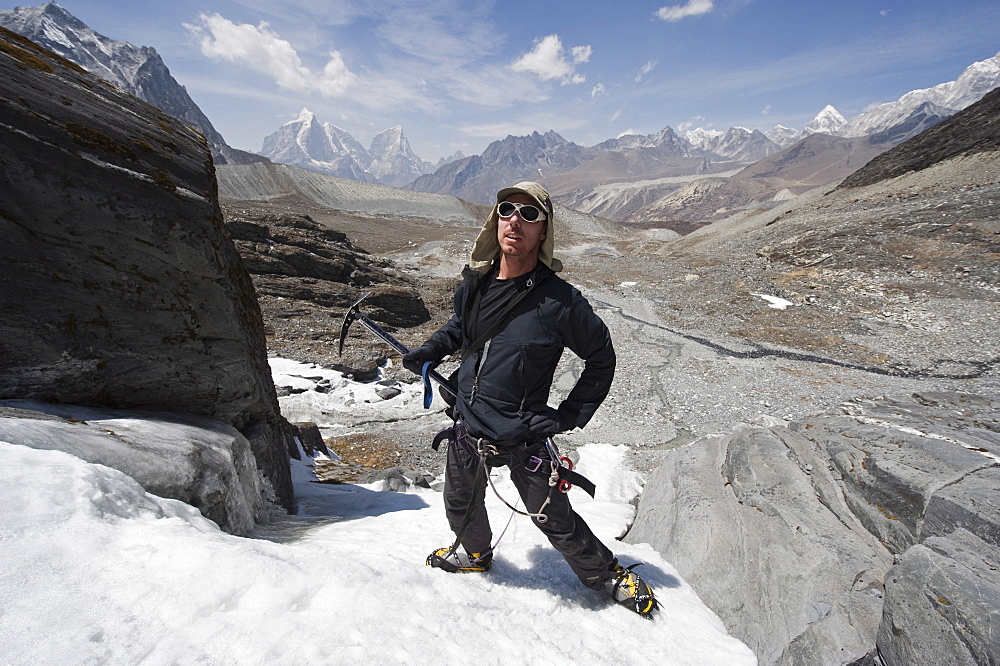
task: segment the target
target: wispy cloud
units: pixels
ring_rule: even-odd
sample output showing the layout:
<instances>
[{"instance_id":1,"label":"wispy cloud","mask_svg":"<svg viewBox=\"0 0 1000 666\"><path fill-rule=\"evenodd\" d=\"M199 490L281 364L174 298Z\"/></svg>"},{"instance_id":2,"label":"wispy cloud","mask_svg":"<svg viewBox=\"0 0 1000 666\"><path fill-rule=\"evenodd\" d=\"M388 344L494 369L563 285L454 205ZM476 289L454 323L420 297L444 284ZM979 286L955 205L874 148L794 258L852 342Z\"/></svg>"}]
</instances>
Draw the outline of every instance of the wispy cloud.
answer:
<instances>
[{"instance_id":1,"label":"wispy cloud","mask_svg":"<svg viewBox=\"0 0 1000 666\"><path fill-rule=\"evenodd\" d=\"M643 65L638 72L635 77L635 82L641 82L646 75L657 65L657 61L653 60L650 60Z\"/></svg>"},{"instance_id":2,"label":"wispy cloud","mask_svg":"<svg viewBox=\"0 0 1000 666\"><path fill-rule=\"evenodd\" d=\"M665 21L675 22L687 17L700 15L708 13L712 11L714 7L714 0L687 0L689 1L682 5L665 6L658 9L654 14L655 17Z\"/></svg>"},{"instance_id":3,"label":"wispy cloud","mask_svg":"<svg viewBox=\"0 0 1000 666\"><path fill-rule=\"evenodd\" d=\"M511 65L511 69L517 72L528 72L534 74L544 81L559 79L563 85L581 83L585 81L585 76L576 72L576 65L588 62L592 54L592 49L589 45L572 47L567 54L558 35L553 34L536 41L533 49L523 55Z\"/></svg>"},{"instance_id":4,"label":"wispy cloud","mask_svg":"<svg viewBox=\"0 0 1000 666\"><path fill-rule=\"evenodd\" d=\"M305 66L294 47L270 28L269 23L263 22L255 26L250 24L237 24L217 14L207 15L201 13L198 24L183 24L199 45L202 53L207 57L237 63L272 77L279 87L298 92L315 92L325 97L339 96L356 82L357 76L349 70L340 53L335 50L329 51L329 59L323 69L315 73Z\"/></svg>"},{"instance_id":5,"label":"wispy cloud","mask_svg":"<svg viewBox=\"0 0 1000 666\"><path fill-rule=\"evenodd\" d=\"M768 115L770 112L772 107L769 103L761 110L760 114L763 115Z\"/></svg>"},{"instance_id":6,"label":"wispy cloud","mask_svg":"<svg viewBox=\"0 0 1000 666\"><path fill-rule=\"evenodd\" d=\"M874 51L870 43L861 38L831 46L819 47L777 59L720 69L716 68L677 70L663 77L652 86L638 88L635 93L639 97L671 96L689 101L754 94L783 93L800 85L821 80L832 81L879 75L887 69L903 64L910 66L917 61L914 54L920 53L920 63L932 64L935 58L955 48L962 21L957 19L932 26L920 24L909 26L906 30L883 42Z\"/></svg>"},{"instance_id":7,"label":"wispy cloud","mask_svg":"<svg viewBox=\"0 0 1000 666\"><path fill-rule=\"evenodd\" d=\"M476 124L471 124L459 127L459 131L467 135L482 138L496 139L510 134L516 136L529 135L536 131L541 132L552 130L559 132L564 132L580 128L587 124L587 120L583 118L569 117L564 114L554 114L542 113L507 122Z\"/></svg>"},{"instance_id":8,"label":"wispy cloud","mask_svg":"<svg viewBox=\"0 0 1000 666\"><path fill-rule=\"evenodd\" d=\"M601 83L599 83L593 87L591 91L591 97L592 99L604 94L606 91L605 86Z\"/></svg>"},{"instance_id":9,"label":"wispy cloud","mask_svg":"<svg viewBox=\"0 0 1000 666\"><path fill-rule=\"evenodd\" d=\"M684 132L695 126L700 126L710 128L712 127L712 123L705 121L707 120L704 116L698 115L691 118L690 120L682 122L678 125L678 132Z\"/></svg>"}]
</instances>

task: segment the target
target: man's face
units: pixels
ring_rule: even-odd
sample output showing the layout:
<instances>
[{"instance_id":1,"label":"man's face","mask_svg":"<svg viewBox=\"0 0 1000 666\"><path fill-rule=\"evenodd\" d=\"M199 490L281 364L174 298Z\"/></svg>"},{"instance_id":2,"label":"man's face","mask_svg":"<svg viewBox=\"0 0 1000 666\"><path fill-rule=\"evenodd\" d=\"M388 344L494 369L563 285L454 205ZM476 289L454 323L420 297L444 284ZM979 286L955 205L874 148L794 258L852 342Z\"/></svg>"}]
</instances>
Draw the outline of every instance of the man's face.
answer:
<instances>
[{"instance_id":1,"label":"man's face","mask_svg":"<svg viewBox=\"0 0 1000 666\"><path fill-rule=\"evenodd\" d=\"M546 236L547 220L542 220L531 223L524 221L517 212L507 218L498 217L498 240L502 253L511 257L524 257L537 255ZM530 196L520 193L513 193L504 200L516 203L538 206Z\"/></svg>"}]
</instances>

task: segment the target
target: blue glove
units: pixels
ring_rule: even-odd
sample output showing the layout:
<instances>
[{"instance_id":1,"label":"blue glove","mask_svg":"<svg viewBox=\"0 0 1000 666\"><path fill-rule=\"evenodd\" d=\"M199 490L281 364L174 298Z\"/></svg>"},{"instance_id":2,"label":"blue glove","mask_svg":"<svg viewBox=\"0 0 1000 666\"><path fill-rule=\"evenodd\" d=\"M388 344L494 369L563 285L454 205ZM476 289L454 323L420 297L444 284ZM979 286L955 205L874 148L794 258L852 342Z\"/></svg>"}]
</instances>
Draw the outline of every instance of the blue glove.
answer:
<instances>
[{"instance_id":1,"label":"blue glove","mask_svg":"<svg viewBox=\"0 0 1000 666\"><path fill-rule=\"evenodd\" d=\"M436 363L438 360L437 355L432 348L426 345L423 345L410 350L407 354L402 356L402 365L408 370L418 375L421 374L424 363L429 362Z\"/></svg>"}]
</instances>

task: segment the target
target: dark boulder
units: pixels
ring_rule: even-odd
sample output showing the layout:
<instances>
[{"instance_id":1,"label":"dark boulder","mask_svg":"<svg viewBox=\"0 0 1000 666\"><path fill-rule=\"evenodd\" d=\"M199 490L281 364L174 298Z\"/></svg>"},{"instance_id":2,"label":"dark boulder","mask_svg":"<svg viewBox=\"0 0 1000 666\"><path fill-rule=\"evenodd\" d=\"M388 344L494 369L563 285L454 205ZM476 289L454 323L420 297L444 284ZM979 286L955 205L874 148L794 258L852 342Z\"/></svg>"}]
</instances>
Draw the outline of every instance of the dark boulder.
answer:
<instances>
[{"instance_id":1,"label":"dark boulder","mask_svg":"<svg viewBox=\"0 0 1000 666\"><path fill-rule=\"evenodd\" d=\"M4 242L0 248L0 397L118 408L144 408L208 416L236 427L250 443L258 466L286 508L293 501L287 455L292 441L290 427L280 414L267 360L261 315L249 275L224 230L211 155L204 136L175 119L12 32L0 28L0 229Z\"/></svg>"}]
</instances>

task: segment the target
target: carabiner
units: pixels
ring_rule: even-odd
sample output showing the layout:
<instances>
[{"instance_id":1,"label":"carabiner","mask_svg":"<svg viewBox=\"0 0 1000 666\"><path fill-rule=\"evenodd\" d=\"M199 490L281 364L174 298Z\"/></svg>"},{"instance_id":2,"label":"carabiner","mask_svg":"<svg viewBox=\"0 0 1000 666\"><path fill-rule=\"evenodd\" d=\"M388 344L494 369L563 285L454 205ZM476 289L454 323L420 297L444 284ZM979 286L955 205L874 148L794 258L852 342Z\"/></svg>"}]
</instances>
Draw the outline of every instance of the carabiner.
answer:
<instances>
[{"instance_id":1,"label":"carabiner","mask_svg":"<svg viewBox=\"0 0 1000 666\"><path fill-rule=\"evenodd\" d=\"M559 490L564 493L568 493L572 489L572 485L569 481L561 480L558 486ZM572 461L569 457L565 456L560 456L559 460L565 463L565 465L571 472L573 469L573 465Z\"/></svg>"}]
</instances>

